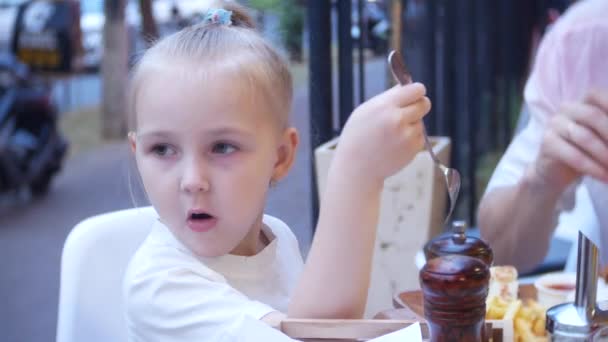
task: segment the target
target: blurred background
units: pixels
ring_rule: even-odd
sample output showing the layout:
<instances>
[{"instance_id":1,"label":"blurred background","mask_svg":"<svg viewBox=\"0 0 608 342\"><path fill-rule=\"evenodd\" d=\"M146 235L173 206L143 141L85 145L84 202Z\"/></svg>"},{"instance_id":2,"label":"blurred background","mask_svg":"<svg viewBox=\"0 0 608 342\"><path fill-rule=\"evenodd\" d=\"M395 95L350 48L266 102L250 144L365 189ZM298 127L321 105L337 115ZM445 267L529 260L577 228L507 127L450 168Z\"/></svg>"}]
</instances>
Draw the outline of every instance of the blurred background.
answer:
<instances>
[{"instance_id":1,"label":"blurred background","mask_svg":"<svg viewBox=\"0 0 608 342\"><path fill-rule=\"evenodd\" d=\"M147 204L126 145L126 90L129 68L153 41L198 21L202 12L209 6L207 0L0 0L0 299L0 339L4 341L50 341L55 337L62 243L75 224L90 215ZM318 204L312 158L314 148L338 135L352 108L394 84L385 63L389 49L402 51L415 80L425 83L434 106L426 122L430 134L452 138L451 164L463 174L463 185L455 216L475 225L475 209L494 167L515 132L528 120L522 101L522 91L540 38L572 1L564 0L351 0L315 1L293 0L243 0L253 11L261 33L286 52L294 78L295 95L292 113L293 124L300 130L302 142L293 172L270 195L267 211L288 222L298 237L304 254L310 246Z\"/></svg>"}]
</instances>

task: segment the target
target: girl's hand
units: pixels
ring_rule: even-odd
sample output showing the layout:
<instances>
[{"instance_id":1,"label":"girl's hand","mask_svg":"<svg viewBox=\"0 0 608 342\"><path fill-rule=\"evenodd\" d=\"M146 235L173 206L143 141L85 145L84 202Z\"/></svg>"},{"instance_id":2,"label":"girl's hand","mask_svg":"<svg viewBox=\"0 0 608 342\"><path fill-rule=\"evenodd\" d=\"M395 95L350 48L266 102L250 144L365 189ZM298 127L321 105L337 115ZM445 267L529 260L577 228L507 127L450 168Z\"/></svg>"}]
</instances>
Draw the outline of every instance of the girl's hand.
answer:
<instances>
[{"instance_id":1,"label":"girl's hand","mask_svg":"<svg viewBox=\"0 0 608 342\"><path fill-rule=\"evenodd\" d=\"M430 100L425 96L426 90L422 84L416 83L404 86L398 85L372 98L356 108L346 123L339 141L334 162L342 168L341 172L356 178L356 182L373 182L379 185L388 177L394 174L411 161L424 145L422 118L428 113L431 107Z\"/></svg>"},{"instance_id":2,"label":"girl's hand","mask_svg":"<svg viewBox=\"0 0 608 342\"><path fill-rule=\"evenodd\" d=\"M584 102L571 103L563 105L559 112L549 120L543 136L539 154L533 166L531 174L536 183L552 188L561 192L570 184L582 176L587 175L608 183L608 90L589 92Z\"/></svg>"}]
</instances>

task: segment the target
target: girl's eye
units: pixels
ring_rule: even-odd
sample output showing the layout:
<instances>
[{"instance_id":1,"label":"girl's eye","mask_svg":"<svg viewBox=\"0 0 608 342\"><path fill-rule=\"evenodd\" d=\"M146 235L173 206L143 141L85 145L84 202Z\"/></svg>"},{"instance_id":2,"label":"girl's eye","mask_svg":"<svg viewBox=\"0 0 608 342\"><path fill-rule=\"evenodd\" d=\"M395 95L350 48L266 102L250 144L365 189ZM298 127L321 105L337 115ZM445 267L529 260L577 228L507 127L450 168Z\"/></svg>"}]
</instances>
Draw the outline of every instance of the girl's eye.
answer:
<instances>
[{"instance_id":1,"label":"girl's eye","mask_svg":"<svg viewBox=\"0 0 608 342\"><path fill-rule=\"evenodd\" d=\"M217 143L213 146L212 151L212 153L217 154L229 154L234 152L238 149L234 145L227 143Z\"/></svg>"},{"instance_id":2,"label":"girl's eye","mask_svg":"<svg viewBox=\"0 0 608 342\"><path fill-rule=\"evenodd\" d=\"M159 145L155 145L151 148L151 152L159 156L164 157L172 156L176 154L176 150L168 145L162 144L157 144Z\"/></svg>"}]
</instances>

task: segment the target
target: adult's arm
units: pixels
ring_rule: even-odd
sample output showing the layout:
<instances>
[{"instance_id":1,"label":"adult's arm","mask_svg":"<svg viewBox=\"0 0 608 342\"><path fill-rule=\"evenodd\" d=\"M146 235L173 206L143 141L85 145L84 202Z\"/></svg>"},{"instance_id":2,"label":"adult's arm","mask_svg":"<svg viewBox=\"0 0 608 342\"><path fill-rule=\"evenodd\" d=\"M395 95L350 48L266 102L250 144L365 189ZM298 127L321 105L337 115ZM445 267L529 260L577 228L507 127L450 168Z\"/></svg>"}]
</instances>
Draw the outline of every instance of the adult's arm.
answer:
<instances>
[{"instance_id":1,"label":"adult's arm","mask_svg":"<svg viewBox=\"0 0 608 342\"><path fill-rule=\"evenodd\" d=\"M534 267L546 254L550 238L557 223L557 215L561 208L560 203L568 187L576 182L583 175L606 181L608 173L608 121L605 103L606 91L593 91L593 86L602 85L602 75L597 69L603 51L608 48L604 38L608 36L608 26L602 25L573 27L571 20L554 28L541 43L536 64L526 87L525 97L530 109L531 121L524 131L516 137L500 162L479 208L479 223L482 235L491 245L495 253L497 263L513 264L523 270Z\"/></svg>"}]
</instances>

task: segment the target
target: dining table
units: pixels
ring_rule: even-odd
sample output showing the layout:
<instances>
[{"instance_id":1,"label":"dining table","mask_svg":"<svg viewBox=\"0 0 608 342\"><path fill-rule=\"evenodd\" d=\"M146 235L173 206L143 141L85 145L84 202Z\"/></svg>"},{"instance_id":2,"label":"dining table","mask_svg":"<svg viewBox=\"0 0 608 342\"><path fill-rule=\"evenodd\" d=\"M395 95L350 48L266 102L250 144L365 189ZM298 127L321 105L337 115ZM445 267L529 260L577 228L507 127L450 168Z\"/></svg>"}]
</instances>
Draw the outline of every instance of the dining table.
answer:
<instances>
[{"instance_id":1,"label":"dining table","mask_svg":"<svg viewBox=\"0 0 608 342\"><path fill-rule=\"evenodd\" d=\"M286 319L281 322L280 330L293 338L307 342L332 342L365 341L406 327L419 322L423 339L428 341L429 333L424 316L423 300L422 291L418 290L398 292L393 298L393 306L380 311L371 319L342 320L338 319ZM486 325L486 331L491 331L492 342L511 342L513 338L513 329L511 321L505 321L487 320ZM537 298L537 291L533 284L528 281L519 286L518 297L524 300Z\"/></svg>"}]
</instances>

